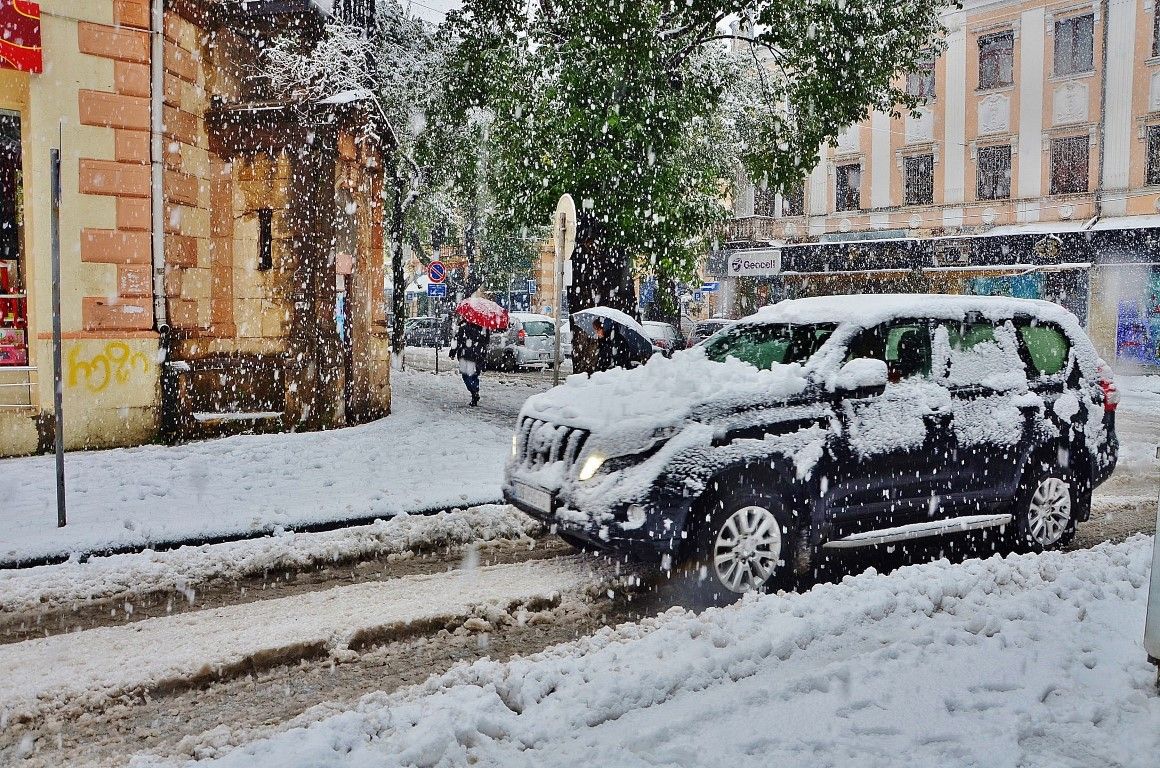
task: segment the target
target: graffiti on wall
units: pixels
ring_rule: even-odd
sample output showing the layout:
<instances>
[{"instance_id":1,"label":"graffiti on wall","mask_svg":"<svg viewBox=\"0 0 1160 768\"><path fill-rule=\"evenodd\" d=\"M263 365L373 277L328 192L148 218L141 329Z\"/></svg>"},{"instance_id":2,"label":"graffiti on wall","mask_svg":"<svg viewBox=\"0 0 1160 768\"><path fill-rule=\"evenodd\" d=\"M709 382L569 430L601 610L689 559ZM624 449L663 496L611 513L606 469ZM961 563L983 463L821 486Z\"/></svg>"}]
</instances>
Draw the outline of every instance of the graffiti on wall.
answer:
<instances>
[{"instance_id":1,"label":"graffiti on wall","mask_svg":"<svg viewBox=\"0 0 1160 768\"><path fill-rule=\"evenodd\" d=\"M1146 279L1138 287L1138 293L1134 296L1121 296L1117 304L1116 354L1118 359L1151 366L1160 366L1160 267L1153 266Z\"/></svg>"},{"instance_id":2,"label":"graffiti on wall","mask_svg":"<svg viewBox=\"0 0 1160 768\"><path fill-rule=\"evenodd\" d=\"M113 341L107 343L94 354L79 345L73 345L68 354L66 385L71 388L82 387L92 393L102 393L115 384L130 384L137 376L139 384L150 384L153 375L154 363L146 354L134 350L125 342Z\"/></svg>"}]
</instances>

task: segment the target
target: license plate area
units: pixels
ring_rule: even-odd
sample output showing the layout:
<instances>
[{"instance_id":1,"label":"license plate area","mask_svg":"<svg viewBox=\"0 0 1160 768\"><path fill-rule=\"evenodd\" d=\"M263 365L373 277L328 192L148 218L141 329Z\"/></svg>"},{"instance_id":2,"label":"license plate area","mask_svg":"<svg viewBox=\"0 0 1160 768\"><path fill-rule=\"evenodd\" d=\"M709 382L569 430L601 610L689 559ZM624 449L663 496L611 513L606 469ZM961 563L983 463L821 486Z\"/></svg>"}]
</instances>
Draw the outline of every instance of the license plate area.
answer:
<instances>
[{"instance_id":1,"label":"license plate area","mask_svg":"<svg viewBox=\"0 0 1160 768\"><path fill-rule=\"evenodd\" d=\"M552 514L552 507L553 497L550 491L517 481L512 483L512 494L514 498L524 504L548 515Z\"/></svg>"}]
</instances>

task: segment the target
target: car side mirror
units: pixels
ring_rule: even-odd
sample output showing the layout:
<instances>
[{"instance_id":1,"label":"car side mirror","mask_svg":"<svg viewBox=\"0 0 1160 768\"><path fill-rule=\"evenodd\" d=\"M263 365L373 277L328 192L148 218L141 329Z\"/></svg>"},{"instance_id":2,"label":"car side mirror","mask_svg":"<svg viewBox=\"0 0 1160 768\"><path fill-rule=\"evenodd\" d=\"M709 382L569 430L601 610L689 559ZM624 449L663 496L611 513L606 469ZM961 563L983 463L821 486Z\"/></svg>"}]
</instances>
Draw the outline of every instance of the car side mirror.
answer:
<instances>
[{"instance_id":1,"label":"car side mirror","mask_svg":"<svg viewBox=\"0 0 1160 768\"><path fill-rule=\"evenodd\" d=\"M829 389L836 391L849 391L871 387L885 387L888 381L888 368L884 361L871 358L856 358L844 364L837 374L829 383Z\"/></svg>"}]
</instances>

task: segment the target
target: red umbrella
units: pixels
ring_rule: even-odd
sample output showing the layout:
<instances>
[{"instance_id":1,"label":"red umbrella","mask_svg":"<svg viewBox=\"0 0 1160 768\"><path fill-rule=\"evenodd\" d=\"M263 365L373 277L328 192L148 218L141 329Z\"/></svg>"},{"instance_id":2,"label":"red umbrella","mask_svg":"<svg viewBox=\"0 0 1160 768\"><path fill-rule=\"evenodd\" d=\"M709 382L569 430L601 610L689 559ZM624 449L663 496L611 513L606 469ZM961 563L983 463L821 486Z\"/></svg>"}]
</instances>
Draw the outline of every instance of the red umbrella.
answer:
<instances>
[{"instance_id":1,"label":"red umbrella","mask_svg":"<svg viewBox=\"0 0 1160 768\"><path fill-rule=\"evenodd\" d=\"M509 324L509 315L506 309L492 301L479 297L471 297L459 302L454 312L466 322L491 330L501 331L507 329Z\"/></svg>"}]
</instances>

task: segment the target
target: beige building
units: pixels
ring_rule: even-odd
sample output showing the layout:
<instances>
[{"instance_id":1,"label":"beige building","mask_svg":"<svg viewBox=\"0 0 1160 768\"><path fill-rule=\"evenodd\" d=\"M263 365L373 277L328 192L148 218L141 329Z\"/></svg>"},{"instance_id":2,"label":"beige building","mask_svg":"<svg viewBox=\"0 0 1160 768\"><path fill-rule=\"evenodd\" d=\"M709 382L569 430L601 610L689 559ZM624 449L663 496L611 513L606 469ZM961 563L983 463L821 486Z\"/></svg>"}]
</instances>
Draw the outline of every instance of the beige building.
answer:
<instances>
[{"instance_id":1,"label":"beige building","mask_svg":"<svg viewBox=\"0 0 1160 768\"><path fill-rule=\"evenodd\" d=\"M60 225L62 368L66 447L90 448L194 437L241 429L321 428L373 418L389 410L389 369L380 210L381 166L376 148L361 132L366 118L351 107L278 103L250 76L260 44L276 35L316 35L325 17L309 0L239 3L222 0L41 0L0 0L0 19L36 25L43 69L0 53L0 408L0 456L45 451L53 441L50 150L59 149L61 160Z\"/></svg>"},{"instance_id":2,"label":"beige building","mask_svg":"<svg viewBox=\"0 0 1160 768\"><path fill-rule=\"evenodd\" d=\"M928 70L907 77L907 90L927 98L917 114L895 119L879 113L843 131L799 189L787 190L743 188L736 202L730 247L712 263L712 271L725 278L738 309L781 297L824 293L928 290L959 293L1004 293L1057 299L1082 317L1106 359L1156 366L1160 339L1160 43L1155 0L1058 1L966 0L961 9L945 13L946 48ZM731 269L734 253L769 267Z\"/></svg>"}]
</instances>

